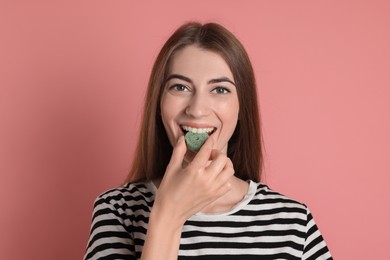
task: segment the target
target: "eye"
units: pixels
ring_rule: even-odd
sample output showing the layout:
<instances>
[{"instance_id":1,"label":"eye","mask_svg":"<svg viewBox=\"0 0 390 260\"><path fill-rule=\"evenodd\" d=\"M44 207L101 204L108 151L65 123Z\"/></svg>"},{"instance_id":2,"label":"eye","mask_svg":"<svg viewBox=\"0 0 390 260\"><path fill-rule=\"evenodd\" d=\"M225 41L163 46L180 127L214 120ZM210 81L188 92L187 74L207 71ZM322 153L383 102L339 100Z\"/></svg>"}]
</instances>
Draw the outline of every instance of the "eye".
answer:
<instances>
[{"instance_id":1,"label":"eye","mask_svg":"<svg viewBox=\"0 0 390 260\"><path fill-rule=\"evenodd\" d=\"M222 87L217 87L215 88L214 88L212 92L218 94L226 94L230 93L230 90L228 88Z\"/></svg>"},{"instance_id":2,"label":"eye","mask_svg":"<svg viewBox=\"0 0 390 260\"><path fill-rule=\"evenodd\" d=\"M189 91L188 87L182 84L176 84L172 85L169 89L171 90L178 91Z\"/></svg>"}]
</instances>

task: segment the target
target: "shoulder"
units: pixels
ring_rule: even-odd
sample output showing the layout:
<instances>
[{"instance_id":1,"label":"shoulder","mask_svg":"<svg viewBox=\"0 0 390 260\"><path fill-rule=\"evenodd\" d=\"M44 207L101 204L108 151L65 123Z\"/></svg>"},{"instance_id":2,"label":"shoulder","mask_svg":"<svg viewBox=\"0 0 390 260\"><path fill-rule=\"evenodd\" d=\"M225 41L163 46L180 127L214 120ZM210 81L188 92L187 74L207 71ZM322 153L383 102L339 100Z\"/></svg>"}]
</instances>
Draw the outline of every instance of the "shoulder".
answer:
<instances>
[{"instance_id":1,"label":"shoulder","mask_svg":"<svg viewBox=\"0 0 390 260\"><path fill-rule=\"evenodd\" d=\"M256 192L250 204L256 204L260 205L264 208L273 209L283 209L283 211L286 211L300 213L305 215L308 214L308 209L305 204L274 190L267 185L263 183L256 183Z\"/></svg>"},{"instance_id":2,"label":"shoulder","mask_svg":"<svg viewBox=\"0 0 390 260\"><path fill-rule=\"evenodd\" d=\"M95 208L102 204L106 205L110 205L116 208L121 207L129 207L136 204L144 204L148 205L150 203L154 200L154 193L153 188L150 183L142 182L137 183L127 183L121 186L116 188L110 189L100 194L96 199L94 205Z\"/></svg>"},{"instance_id":3,"label":"shoulder","mask_svg":"<svg viewBox=\"0 0 390 260\"><path fill-rule=\"evenodd\" d=\"M255 183L256 185L256 192L255 197L260 198L264 200L269 200L275 202L287 203L299 205L305 207L307 206L303 203L298 201L275 190L271 188L267 185L263 183Z\"/></svg>"}]
</instances>

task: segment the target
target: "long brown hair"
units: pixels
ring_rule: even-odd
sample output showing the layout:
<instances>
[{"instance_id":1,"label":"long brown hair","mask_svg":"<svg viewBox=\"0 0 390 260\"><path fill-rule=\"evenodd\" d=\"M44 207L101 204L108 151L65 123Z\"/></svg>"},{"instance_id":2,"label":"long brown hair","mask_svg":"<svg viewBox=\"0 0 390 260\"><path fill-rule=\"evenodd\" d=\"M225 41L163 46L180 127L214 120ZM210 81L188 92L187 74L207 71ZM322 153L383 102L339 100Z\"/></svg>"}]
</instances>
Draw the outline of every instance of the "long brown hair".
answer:
<instances>
[{"instance_id":1,"label":"long brown hair","mask_svg":"<svg viewBox=\"0 0 390 260\"><path fill-rule=\"evenodd\" d=\"M232 160L237 177L244 180L250 179L254 181L260 181L263 165L263 153L259 111L257 99L256 84L252 66L244 47L232 33L219 24L213 23L202 24L194 22L190 22L183 25L176 30L163 46L154 64L149 81L145 101L143 119L141 125L140 134L132 167L125 182L148 181L163 176L172 154L172 148L162 122L160 110L160 103L167 72L169 68L171 58L177 51L191 45L195 45L201 48L218 53L226 62L232 72L235 82L240 106L237 126L228 144L228 157Z\"/></svg>"}]
</instances>

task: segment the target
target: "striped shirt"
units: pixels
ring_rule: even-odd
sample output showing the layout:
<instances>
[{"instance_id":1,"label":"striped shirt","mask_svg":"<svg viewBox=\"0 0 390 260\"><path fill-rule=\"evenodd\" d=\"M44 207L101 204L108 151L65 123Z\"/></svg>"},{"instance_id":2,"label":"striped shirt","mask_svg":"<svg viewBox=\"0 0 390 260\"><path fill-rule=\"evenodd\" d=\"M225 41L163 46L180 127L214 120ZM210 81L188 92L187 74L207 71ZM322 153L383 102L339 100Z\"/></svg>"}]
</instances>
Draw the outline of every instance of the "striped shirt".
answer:
<instances>
[{"instance_id":1,"label":"striped shirt","mask_svg":"<svg viewBox=\"0 0 390 260\"><path fill-rule=\"evenodd\" d=\"M333 259L319 230L308 208L303 204L291 199L272 190L266 185L249 181L249 187L248 192L241 202L227 212L207 214L198 213L187 220L183 227L178 255L178 259L222 259L226 260L235 259L245 260L254 259ZM95 202L90 236L84 260L105 259L140 259L146 234L148 221L154 200L156 188L152 182L146 183L130 183L118 188L110 190L100 195Z\"/></svg>"}]
</instances>

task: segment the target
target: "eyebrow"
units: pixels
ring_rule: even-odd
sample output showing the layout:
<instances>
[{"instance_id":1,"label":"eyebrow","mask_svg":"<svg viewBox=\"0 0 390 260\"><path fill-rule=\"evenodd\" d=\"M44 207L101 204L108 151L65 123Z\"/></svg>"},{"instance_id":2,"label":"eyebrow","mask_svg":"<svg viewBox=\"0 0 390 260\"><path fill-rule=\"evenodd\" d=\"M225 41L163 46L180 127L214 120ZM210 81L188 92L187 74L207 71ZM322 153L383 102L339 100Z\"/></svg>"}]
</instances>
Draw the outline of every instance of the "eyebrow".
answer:
<instances>
[{"instance_id":1,"label":"eyebrow","mask_svg":"<svg viewBox=\"0 0 390 260\"><path fill-rule=\"evenodd\" d=\"M193 84L193 81L189 78L185 76L178 74L172 74L167 78L165 82L167 82L172 79L175 78L185 81L191 84ZM209 80L208 83L209 84L224 82L228 82L235 86L235 83L227 77L219 77L221 78L217 78Z\"/></svg>"}]
</instances>

